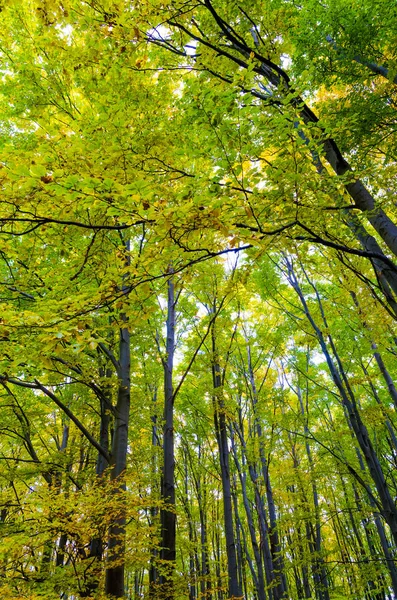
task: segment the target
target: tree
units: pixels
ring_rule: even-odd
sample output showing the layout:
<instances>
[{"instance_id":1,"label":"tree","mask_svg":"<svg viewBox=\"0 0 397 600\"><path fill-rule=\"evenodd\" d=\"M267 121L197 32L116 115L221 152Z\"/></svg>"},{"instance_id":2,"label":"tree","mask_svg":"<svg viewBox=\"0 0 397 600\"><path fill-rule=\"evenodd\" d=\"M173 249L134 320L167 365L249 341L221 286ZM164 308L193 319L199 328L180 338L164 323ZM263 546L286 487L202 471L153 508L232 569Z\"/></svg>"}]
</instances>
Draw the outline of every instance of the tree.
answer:
<instances>
[{"instance_id":1,"label":"tree","mask_svg":"<svg viewBox=\"0 0 397 600\"><path fill-rule=\"evenodd\" d=\"M396 407L397 226L395 204L395 9L387 0L376 4L334 1L299 5L283 0L235 4L221 0L173 3L71 0L22 3L3 1L0 52L2 58L0 268L3 307L0 334L2 423L0 429L0 586L5 597L152 598L295 600L299 598L387 600L397 593Z\"/></svg>"}]
</instances>

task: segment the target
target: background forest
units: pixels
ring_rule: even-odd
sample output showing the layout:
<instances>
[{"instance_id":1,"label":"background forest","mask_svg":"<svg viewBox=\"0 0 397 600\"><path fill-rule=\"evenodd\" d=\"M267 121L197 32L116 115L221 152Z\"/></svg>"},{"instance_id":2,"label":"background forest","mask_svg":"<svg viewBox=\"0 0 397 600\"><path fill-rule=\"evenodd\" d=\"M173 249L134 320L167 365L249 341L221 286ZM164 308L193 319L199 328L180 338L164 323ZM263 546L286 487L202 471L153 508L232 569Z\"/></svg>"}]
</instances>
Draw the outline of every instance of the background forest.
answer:
<instances>
[{"instance_id":1,"label":"background forest","mask_svg":"<svg viewBox=\"0 0 397 600\"><path fill-rule=\"evenodd\" d=\"M39 599L260 600L391 600L397 597L397 328L397 46L397 6L393 0L173 0L2 0L0 16L0 274L2 307L0 325L0 596L5 599Z\"/></svg>"}]
</instances>

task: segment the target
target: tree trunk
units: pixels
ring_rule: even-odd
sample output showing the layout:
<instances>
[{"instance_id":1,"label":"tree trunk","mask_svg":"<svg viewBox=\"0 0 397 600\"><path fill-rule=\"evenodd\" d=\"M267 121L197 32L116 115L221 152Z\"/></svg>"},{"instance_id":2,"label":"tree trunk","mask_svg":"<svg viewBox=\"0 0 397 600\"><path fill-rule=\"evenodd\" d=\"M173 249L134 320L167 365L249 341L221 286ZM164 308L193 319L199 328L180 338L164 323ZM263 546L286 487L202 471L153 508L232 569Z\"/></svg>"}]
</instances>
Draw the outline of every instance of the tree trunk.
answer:
<instances>
[{"instance_id":1,"label":"tree trunk","mask_svg":"<svg viewBox=\"0 0 397 600\"><path fill-rule=\"evenodd\" d=\"M214 418L215 429L218 446L222 485L224 513L224 520L228 575L228 580L229 598L238 598L242 597L242 591L238 579L238 571L236 551L236 546L233 521L233 511L230 474L228 441L226 419L222 391L222 387L221 370L219 364L218 354L215 331L215 320L214 320L211 333L212 341L212 376L214 393L213 394Z\"/></svg>"},{"instance_id":2,"label":"tree trunk","mask_svg":"<svg viewBox=\"0 0 397 600\"><path fill-rule=\"evenodd\" d=\"M287 596L287 584L284 571L283 556L282 558L281 548L277 526L277 518L275 505L271 483L268 468L265 450L261 423L257 413L258 396L252 363L250 347L247 340L247 351L248 373L251 391L251 396L254 415L254 429L259 442L259 448L262 476L264 481L269 515L270 527L269 535L270 537L272 557L274 569L274 573L277 583L277 588L274 592L275 596L280 599Z\"/></svg>"},{"instance_id":3,"label":"tree trunk","mask_svg":"<svg viewBox=\"0 0 397 600\"><path fill-rule=\"evenodd\" d=\"M202 483L200 472L195 479L200 522L200 534L201 556L201 564L200 591L202 599L212 600L210 568L208 553L207 526L208 519L207 518L206 493L206 485L205 478ZM198 459L202 459L202 453L200 445Z\"/></svg>"},{"instance_id":4,"label":"tree trunk","mask_svg":"<svg viewBox=\"0 0 397 600\"><path fill-rule=\"evenodd\" d=\"M112 451L112 462L111 481L115 482L115 493L118 497L117 515L109 529L108 556L108 565L106 572L105 592L121 599L124 595L125 532L126 520L126 510L124 493L126 488L123 479L126 469L128 442L128 431L130 408L130 335L127 325L120 329L120 342L119 359L120 369L118 394L116 407ZM122 319L126 324L127 320L124 315Z\"/></svg>"},{"instance_id":5,"label":"tree trunk","mask_svg":"<svg viewBox=\"0 0 397 600\"><path fill-rule=\"evenodd\" d=\"M388 304L393 315L397 318L397 272L389 267L388 263L378 258L373 258L371 261L377 277L379 285ZM380 255L386 257L382 249L375 238L367 232L365 228L353 214L352 215L350 210L346 218L346 222L349 227L365 251Z\"/></svg>"},{"instance_id":6,"label":"tree trunk","mask_svg":"<svg viewBox=\"0 0 397 600\"><path fill-rule=\"evenodd\" d=\"M124 598L125 545L126 527L126 501L125 494L126 486L124 478L127 465L128 439L128 432L130 412L131 378L131 342L127 316L123 312L120 316L122 325L119 331L119 349L118 372L119 382L116 407L114 413L114 430L112 444L111 467L111 480L114 484L114 492L116 507L114 520L109 529L108 554L107 558L108 564L105 575L105 593L118 598ZM130 265L130 243L127 239L125 243L125 266ZM126 293L127 289L123 284L122 291Z\"/></svg>"},{"instance_id":7,"label":"tree trunk","mask_svg":"<svg viewBox=\"0 0 397 600\"><path fill-rule=\"evenodd\" d=\"M237 471L239 476L243 500L251 542L251 543L256 565L256 573L253 572L255 585L257 594L259 600L266 600L265 587L265 582L262 563L259 546L257 542L255 528L252 516L252 513L247 494L246 479L246 475L242 470L238 456L236 445L234 439L233 432L231 432L232 451ZM243 446L243 452L245 452L245 448Z\"/></svg>"},{"instance_id":8,"label":"tree trunk","mask_svg":"<svg viewBox=\"0 0 397 600\"><path fill-rule=\"evenodd\" d=\"M167 318L166 327L166 355L163 360L164 378L164 418L163 441L163 463L161 495L164 506L161 511L161 558L163 562L163 572L160 578L160 583L162 587L162 594L165 600L171 600L174 596L174 587L173 580L176 556L176 525L175 502L175 471L174 438L173 407L174 402L173 381L173 366L175 343L175 304L174 283L170 277L168 284Z\"/></svg>"},{"instance_id":9,"label":"tree trunk","mask_svg":"<svg viewBox=\"0 0 397 600\"><path fill-rule=\"evenodd\" d=\"M322 555L322 547L321 526L320 511L317 486L313 469L313 462L310 445L306 438L305 447L309 465L315 518L314 537L315 556L316 556L314 567L314 577L316 584L316 590L318 594L319 600L330 600L328 578L327 573ZM302 415L306 420L304 405L301 390L298 382L297 389L297 394ZM309 433L306 421L305 420L304 431L307 437Z\"/></svg>"},{"instance_id":10,"label":"tree trunk","mask_svg":"<svg viewBox=\"0 0 397 600\"><path fill-rule=\"evenodd\" d=\"M156 450L160 445L157 428L157 386L155 386L153 392L152 403L153 401L154 411L151 418L152 422L152 449L151 472L152 489L151 490L155 501L158 499L158 458ZM158 583L158 567L157 563L158 557L158 550L153 542L154 535L152 535L152 541L150 551L149 584L149 598L154 599L156 596L156 587ZM150 523L152 527L157 523L158 515L158 508L155 503L150 509ZM153 488L157 491L153 494Z\"/></svg>"}]
</instances>

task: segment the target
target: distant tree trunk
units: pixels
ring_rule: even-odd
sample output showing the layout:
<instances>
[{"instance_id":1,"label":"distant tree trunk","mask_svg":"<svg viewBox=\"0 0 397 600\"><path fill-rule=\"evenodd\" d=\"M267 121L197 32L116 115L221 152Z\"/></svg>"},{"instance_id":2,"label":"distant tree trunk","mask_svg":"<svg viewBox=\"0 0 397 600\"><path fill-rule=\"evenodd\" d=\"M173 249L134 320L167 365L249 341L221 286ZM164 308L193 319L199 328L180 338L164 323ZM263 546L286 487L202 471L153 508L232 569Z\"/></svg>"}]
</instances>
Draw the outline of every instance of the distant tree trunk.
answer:
<instances>
[{"instance_id":1,"label":"distant tree trunk","mask_svg":"<svg viewBox=\"0 0 397 600\"><path fill-rule=\"evenodd\" d=\"M376 515L374 520L381 544L382 549L387 565L388 570L390 575L394 597L397 598L397 570L396 563L395 554L393 550L390 546L389 542L386 535L384 526L382 521L378 515Z\"/></svg>"},{"instance_id":2,"label":"distant tree trunk","mask_svg":"<svg viewBox=\"0 0 397 600\"><path fill-rule=\"evenodd\" d=\"M373 560L377 555L377 553L373 538L373 534L371 530L369 518L365 517L361 517L361 523L364 529L368 550L368 554ZM380 573L373 582L370 578L368 584L369 590L386 588L387 586L384 576ZM354 528L355 534L359 544L360 552L360 556L366 556L367 552L363 542L359 540L361 537L355 526ZM361 509L361 501L355 485L353 485L353 489L356 503L360 511ZM379 593L379 599L384 600L385 596L385 592L381 591ZM354 518L351 513L351 521L354 522ZM379 530L378 534L381 539L381 537ZM378 600L378 596L376 596L376 600Z\"/></svg>"},{"instance_id":3,"label":"distant tree trunk","mask_svg":"<svg viewBox=\"0 0 397 600\"><path fill-rule=\"evenodd\" d=\"M315 584L315 588L318 595L319 600L330 600L328 578L327 573L322 555L322 546L321 527L320 512L317 486L313 469L313 462L310 445L306 438L305 447L309 465L311 481L315 520L315 526L313 531L314 543L314 554L316 558L314 562L313 576ZM298 382L297 389L297 394L302 416L306 419L305 411L301 389ZM307 437L309 433L306 420L305 419L304 432Z\"/></svg>"},{"instance_id":4,"label":"distant tree trunk","mask_svg":"<svg viewBox=\"0 0 397 600\"><path fill-rule=\"evenodd\" d=\"M256 573L252 566L251 568L257 595L259 600L266 600L265 586L265 582L260 550L256 537L256 533L251 510L247 494L246 479L246 475L242 470L240 463L234 438L233 431L231 431L231 436L232 450L235 463L239 476L243 500L251 542L251 543L256 565ZM246 451L244 447L242 451Z\"/></svg>"},{"instance_id":5,"label":"distant tree trunk","mask_svg":"<svg viewBox=\"0 0 397 600\"><path fill-rule=\"evenodd\" d=\"M393 557L393 553L387 538L382 520L380 518L377 512L377 507L373 497L367 493L368 502L372 509L374 514L374 519L380 542L380 544L390 576L392 588L397 598L397 569ZM377 554L370 529L370 520L365 516L362 520L366 535L371 558L372 560L376 559ZM353 488L356 504L359 510L362 511L362 504L356 487L353 482ZM356 452L360 466L360 470L365 471L365 466L363 458L359 448L356 448ZM354 433L347 414L345 413L346 419L354 441L355 438Z\"/></svg>"},{"instance_id":6,"label":"distant tree trunk","mask_svg":"<svg viewBox=\"0 0 397 600\"><path fill-rule=\"evenodd\" d=\"M385 420L385 424L390 436L389 444L393 453L394 457L396 457L397 447L397 439L394 426L392 424L388 416L384 406L374 385L370 377L367 369L362 360L360 360L360 365L367 379L368 384L371 390L373 396L380 408Z\"/></svg>"},{"instance_id":7,"label":"distant tree trunk","mask_svg":"<svg viewBox=\"0 0 397 600\"><path fill-rule=\"evenodd\" d=\"M119 333L119 353L118 368L119 384L115 412L111 462L111 480L115 485L114 491L118 504L115 519L109 528L108 537L108 563L105 580L105 593L121 599L124 595L125 547L126 523L126 516L125 493L126 487L124 479L127 463L128 441L128 432L130 412L130 404L131 384L130 380L131 346L130 333L128 327L127 315L123 314L119 316L122 323ZM129 264L129 254L130 246L128 240L126 244L126 264Z\"/></svg>"},{"instance_id":8,"label":"distant tree trunk","mask_svg":"<svg viewBox=\"0 0 397 600\"><path fill-rule=\"evenodd\" d=\"M110 388L110 384L103 386L103 396L100 400L100 425L99 442L102 449L109 455L109 433L111 417L112 400ZM101 479L108 465L106 458L99 451L98 454L96 468L96 476ZM109 382L112 375L112 370L109 368L106 369L102 368L99 373L101 378L105 378Z\"/></svg>"},{"instance_id":9,"label":"distant tree trunk","mask_svg":"<svg viewBox=\"0 0 397 600\"><path fill-rule=\"evenodd\" d=\"M219 529L220 529L219 525L221 521L220 512L220 503L216 502L213 510L212 519L212 529L213 533L212 538L212 550L215 561L216 586L217 590L217 596L218 600L224 600L223 582L221 572L222 561L221 550L221 545ZM221 493L220 492L219 486L216 490L217 494Z\"/></svg>"},{"instance_id":10,"label":"distant tree trunk","mask_svg":"<svg viewBox=\"0 0 397 600\"><path fill-rule=\"evenodd\" d=\"M397 392L396 387L392 378L388 370L387 369L385 364L381 355L377 349L377 345L373 342L372 342L371 346L374 352L374 357L381 373L387 386L390 396L394 404L394 406L397 410Z\"/></svg>"},{"instance_id":11,"label":"distant tree trunk","mask_svg":"<svg viewBox=\"0 0 397 600\"><path fill-rule=\"evenodd\" d=\"M96 568L102 559L103 551L103 539L98 536L94 536L90 543L89 553L87 558L91 563L90 569L86 571L88 581L80 594L81 598L90 597L94 595L99 585L100 568ZM102 388L103 395L100 399L100 423L99 442L101 447L106 454L110 456L109 445L109 432L111 417L111 413L109 409L112 407L112 402L110 386L105 384ZM108 462L103 454L98 452L96 467L97 482L100 487L105 470L108 466ZM110 381L112 374L112 369L101 367L99 371L100 377Z\"/></svg>"},{"instance_id":12,"label":"distant tree trunk","mask_svg":"<svg viewBox=\"0 0 397 600\"><path fill-rule=\"evenodd\" d=\"M226 418L222 390L222 386L221 369L219 363L215 329L215 318L211 328L212 350L212 378L214 391L213 396L214 418L215 429L218 446L222 485L224 513L224 520L228 575L229 598L241 598L242 592L238 577L238 571L235 536L233 520L233 511L230 474L229 455ZM215 308L213 312L215 314Z\"/></svg>"},{"instance_id":13,"label":"distant tree trunk","mask_svg":"<svg viewBox=\"0 0 397 600\"><path fill-rule=\"evenodd\" d=\"M173 380L173 365L175 345L175 303L174 284L171 277L168 281L167 315L166 330L166 355L163 359L164 379L164 418L163 441L163 463L161 495L165 507L161 509L161 555L163 572L160 578L163 599L170 600L174 597L174 585L173 581L176 556L176 525L175 502L175 471L173 407L174 403Z\"/></svg>"},{"instance_id":14,"label":"distant tree trunk","mask_svg":"<svg viewBox=\"0 0 397 600\"><path fill-rule=\"evenodd\" d=\"M63 566L64 562L65 551L67 540L67 534L64 532L62 532L59 539L58 545L56 551L56 566ZM63 430L62 439L59 449L60 452L65 453L67 448L69 437L69 425L67 420L64 424ZM60 489L61 487L61 474L59 473L56 479L60 479L56 482Z\"/></svg>"},{"instance_id":15,"label":"distant tree trunk","mask_svg":"<svg viewBox=\"0 0 397 600\"><path fill-rule=\"evenodd\" d=\"M287 596L287 584L284 571L284 567L280 541L277 526L277 517L274 499L268 468L263 438L262 427L257 411L258 396L251 356L251 350L247 339L246 341L247 347L248 377L250 384L252 405L254 414L254 430L259 442L259 448L261 468L263 478L265 486L270 525L269 535L271 544L272 559L274 568L274 573L277 583L277 588L273 592L277 600Z\"/></svg>"},{"instance_id":16,"label":"distant tree trunk","mask_svg":"<svg viewBox=\"0 0 397 600\"><path fill-rule=\"evenodd\" d=\"M152 492L153 494L153 488L157 490L158 474L157 457L156 450L160 445L157 428L157 411L156 407L157 401L157 388L155 385L153 392L153 399L154 411L151 418L152 422L152 453L151 470ZM157 563L158 555L158 550L152 542L150 552L149 583L149 598L154 599L156 595L156 586L158 583L158 567ZM158 513L158 508L155 503L150 510L151 527L153 527L157 521ZM155 493L154 494L156 501L159 494Z\"/></svg>"},{"instance_id":17,"label":"distant tree trunk","mask_svg":"<svg viewBox=\"0 0 397 600\"><path fill-rule=\"evenodd\" d=\"M242 453L248 465L248 470L251 482L254 490L255 502L255 508L257 515L259 525L261 554L262 556L267 587L270 600L278 600L279 596L279 589L277 583L278 578L274 566L270 543L269 528L263 499L259 485L258 479L259 479L254 461L248 460L246 444L243 431L245 430L241 422L238 426L235 422L234 427L238 434L241 447Z\"/></svg>"},{"instance_id":18,"label":"distant tree trunk","mask_svg":"<svg viewBox=\"0 0 397 600\"><path fill-rule=\"evenodd\" d=\"M212 600L210 568L208 553L207 524L208 524L206 498L207 500L206 491L205 471L204 473L202 482L201 475L201 471L194 478L196 489L199 512L200 524L201 565L200 570L201 571L200 582L200 591L202 599ZM199 446L198 455L199 462L202 458L202 451L201 446Z\"/></svg>"},{"instance_id":19,"label":"distant tree trunk","mask_svg":"<svg viewBox=\"0 0 397 600\"><path fill-rule=\"evenodd\" d=\"M241 539L241 521L239 515L239 511L237 495L237 483L235 473L233 476L231 483L232 500L233 506L235 527L236 533L236 552L237 562L238 582L241 589L243 589L243 559Z\"/></svg>"},{"instance_id":20,"label":"distant tree trunk","mask_svg":"<svg viewBox=\"0 0 397 600\"><path fill-rule=\"evenodd\" d=\"M375 360L386 384L391 398L393 402L395 409L397 409L397 390L393 380L389 372L377 347L377 344L373 341L371 341L371 346ZM362 325L366 330L370 332L370 328L367 323L365 319L362 315L362 311L359 302L355 293L351 291L350 294L361 318Z\"/></svg>"},{"instance_id":21,"label":"distant tree trunk","mask_svg":"<svg viewBox=\"0 0 397 600\"><path fill-rule=\"evenodd\" d=\"M189 600L195 600L197 597L197 575L199 572L199 564L197 552L197 538L195 525L191 509L191 496L189 488L188 450L185 443L183 446L184 468L184 496L182 501L184 506L188 526L189 546Z\"/></svg>"}]
</instances>

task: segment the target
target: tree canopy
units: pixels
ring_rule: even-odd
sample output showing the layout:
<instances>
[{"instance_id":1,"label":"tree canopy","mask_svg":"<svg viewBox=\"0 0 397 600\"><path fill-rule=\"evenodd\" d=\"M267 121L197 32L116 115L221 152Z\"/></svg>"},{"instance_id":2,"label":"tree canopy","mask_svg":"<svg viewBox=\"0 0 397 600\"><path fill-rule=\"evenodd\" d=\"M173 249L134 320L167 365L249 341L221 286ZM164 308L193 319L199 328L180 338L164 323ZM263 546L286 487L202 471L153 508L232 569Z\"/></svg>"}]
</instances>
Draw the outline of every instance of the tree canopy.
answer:
<instances>
[{"instance_id":1,"label":"tree canopy","mask_svg":"<svg viewBox=\"0 0 397 600\"><path fill-rule=\"evenodd\" d=\"M0 320L0 594L8 600L38 599L261 600L390 600L397 596L397 365L397 208L397 49L397 8L390 0L267 1L199 0L166 2L155 0L2 0L0 40L0 273L2 309Z\"/></svg>"}]
</instances>

